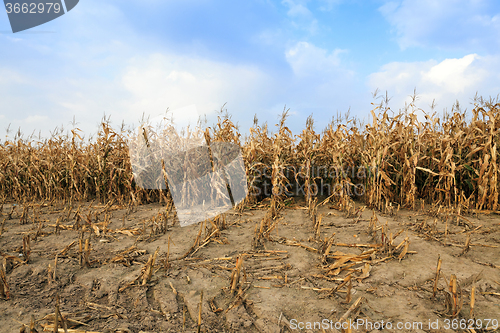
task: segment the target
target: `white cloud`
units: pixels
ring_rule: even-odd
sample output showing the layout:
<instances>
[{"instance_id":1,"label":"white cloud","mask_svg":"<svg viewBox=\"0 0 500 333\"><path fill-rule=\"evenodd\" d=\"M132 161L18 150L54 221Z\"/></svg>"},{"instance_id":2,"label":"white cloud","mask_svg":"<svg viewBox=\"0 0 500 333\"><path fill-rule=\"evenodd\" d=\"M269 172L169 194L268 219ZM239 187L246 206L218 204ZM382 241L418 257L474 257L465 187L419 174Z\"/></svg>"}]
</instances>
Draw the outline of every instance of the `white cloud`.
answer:
<instances>
[{"instance_id":1,"label":"white cloud","mask_svg":"<svg viewBox=\"0 0 500 333\"><path fill-rule=\"evenodd\" d=\"M317 121L318 128L323 128L337 111L345 112L351 107L354 115L361 116L368 106L370 101L364 90L355 72L342 62L342 54L349 51L338 49L330 51L307 42L301 41L292 46L286 51L285 56L294 74L289 83L289 90L286 95L288 104L296 111L298 116L304 120L297 128L303 128L306 117L312 113Z\"/></svg>"},{"instance_id":2,"label":"white cloud","mask_svg":"<svg viewBox=\"0 0 500 333\"><path fill-rule=\"evenodd\" d=\"M400 48L419 46L455 49L479 48L490 53L497 52L500 45L500 18L498 8L494 6L494 2L489 2L478 0L396 0L387 2L378 9L394 28Z\"/></svg>"},{"instance_id":3,"label":"white cloud","mask_svg":"<svg viewBox=\"0 0 500 333\"><path fill-rule=\"evenodd\" d=\"M355 85L355 74L343 66L340 56L345 50L335 50L331 52L306 42L299 42L285 52L285 57L293 71L288 76L276 78L257 67L242 64L236 65L199 58L191 58L170 54L152 54L146 57L134 58L123 72L121 81L128 97L120 104L123 109L121 115L128 114L137 116L146 111L153 116L163 113L167 107L171 110L194 104L199 114L212 114L227 102L227 107L234 120L240 123L244 132L252 125L253 116L256 112L261 121L269 121L272 130L276 118L281 112L285 104L291 108L289 123L291 129L295 132L302 128L308 115L313 112L318 122L318 126L323 127L331 118L331 113L337 110L346 111L351 106L358 106L360 89Z\"/></svg>"},{"instance_id":4,"label":"white cloud","mask_svg":"<svg viewBox=\"0 0 500 333\"><path fill-rule=\"evenodd\" d=\"M308 9L307 4L307 0L283 0L281 3L289 8L287 14L291 21L291 25L296 29L300 30L304 30L311 34L316 34L319 28L318 20L314 16L312 12Z\"/></svg>"},{"instance_id":5,"label":"white cloud","mask_svg":"<svg viewBox=\"0 0 500 333\"><path fill-rule=\"evenodd\" d=\"M305 76L317 75L321 73L331 73L339 69L340 61L339 54L347 51L336 48L332 53L328 54L327 50L317 47L314 45L307 42L298 42L286 52L286 58L296 75L300 77Z\"/></svg>"},{"instance_id":6,"label":"white cloud","mask_svg":"<svg viewBox=\"0 0 500 333\"><path fill-rule=\"evenodd\" d=\"M296 18L306 18L310 19L313 15L307 7L304 1L303 3L302 3L295 0L283 0L282 3L283 4L289 7L289 9L287 13L288 16Z\"/></svg>"},{"instance_id":7,"label":"white cloud","mask_svg":"<svg viewBox=\"0 0 500 333\"><path fill-rule=\"evenodd\" d=\"M432 67L428 72L424 73L422 78L423 82L427 81L453 94L464 93L467 88L476 86L483 78L487 74L481 69L471 69L472 63L479 57L475 54L471 54L459 59L446 59L440 63Z\"/></svg>"},{"instance_id":8,"label":"white cloud","mask_svg":"<svg viewBox=\"0 0 500 333\"><path fill-rule=\"evenodd\" d=\"M230 107L248 109L258 104L255 96L265 96L270 88L267 84L273 80L257 68L243 65L234 65L202 59L160 54L153 54L145 58L134 59L130 65L125 70L121 80L124 87L130 96L127 102L128 113L135 114L145 111L151 114L158 114L164 112L166 108L175 109L194 104L200 114L211 114L227 102Z\"/></svg>"},{"instance_id":9,"label":"white cloud","mask_svg":"<svg viewBox=\"0 0 500 333\"><path fill-rule=\"evenodd\" d=\"M410 96L415 88L419 99L416 105L426 111L430 111L429 107L435 99L437 107L435 111L440 111L447 107L449 111L457 99L462 106L470 109L469 103L477 92L485 97L497 95L500 91L500 57L481 57L475 54L470 54L458 59L446 59L440 62L433 60L422 62L395 62L384 65L379 72L371 74L368 81L369 87L373 90L377 89L388 92L389 97L393 96L390 105L399 108L410 102Z\"/></svg>"},{"instance_id":10,"label":"white cloud","mask_svg":"<svg viewBox=\"0 0 500 333\"><path fill-rule=\"evenodd\" d=\"M39 123L44 122L50 119L49 118L48 116L34 115L30 115L32 116L28 116L24 121L27 123L34 123L41 124Z\"/></svg>"}]
</instances>

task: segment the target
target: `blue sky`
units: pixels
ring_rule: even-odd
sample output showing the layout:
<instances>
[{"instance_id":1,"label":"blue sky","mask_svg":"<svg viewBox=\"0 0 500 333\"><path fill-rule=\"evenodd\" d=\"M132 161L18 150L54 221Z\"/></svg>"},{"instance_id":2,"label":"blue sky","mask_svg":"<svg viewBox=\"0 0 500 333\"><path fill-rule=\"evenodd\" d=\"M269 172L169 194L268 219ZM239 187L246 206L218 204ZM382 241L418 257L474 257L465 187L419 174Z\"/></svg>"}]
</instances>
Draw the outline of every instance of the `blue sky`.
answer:
<instances>
[{"instance_id":1,"label":"blue sky","mask_svg":"<svg viewBox=\"0 0 500 333\"><path fill-rule=\"evenodd\" d=\"M296 135L302 130L308 115L313 114L316 130L322 130L333 117L350 109L351 115L371 123L372 94L377 88L392 97L390 107L396 111L404 107L415 88L420 98L416 105L428 113L434 98L438 114L458 100L464 108L471 108L470 102L476 92L485 97L500 94L500 2L481 0L317 0L249 0L245 1L209 0L120 0L112 1L82 0L73 10L60 18L24 32L12 34L6 13L0 15L0 135L6 136L5 128L10 124L12 130L19 128L26 134L41 132L44 137L57 126L70 129L73 117L87 136L95 132L104 114L109 116L114 127L118 128L122 121L131 126L137 125L143 113L152 117L163 114L167 108L173 110L196 106L197 114L207 115L210 124L223 104L245 133L252 124L255 113L261 122L267 121L273 127L284 107L290 108L289 126Z\"/></svg>"}]
</instances>

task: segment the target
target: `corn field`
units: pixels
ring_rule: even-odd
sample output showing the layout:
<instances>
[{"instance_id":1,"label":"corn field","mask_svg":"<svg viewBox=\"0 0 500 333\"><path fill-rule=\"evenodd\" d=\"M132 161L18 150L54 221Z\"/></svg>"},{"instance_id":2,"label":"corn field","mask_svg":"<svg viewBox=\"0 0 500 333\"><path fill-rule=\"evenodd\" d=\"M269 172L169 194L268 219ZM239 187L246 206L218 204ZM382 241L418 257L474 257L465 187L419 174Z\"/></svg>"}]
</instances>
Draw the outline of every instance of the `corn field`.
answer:
<instances>
[{"instance_id":1,"label":"corn field","mask_svg":"<svg viewBox=\"0 0 500 333\"><path fill-rule=\"evenodd\" d=\"M272 215L284 207L287 195L293 188L298 188L310 206L317 197L323 195L330 203L341 204L351 198L364 202L368 207L383 210L394 205L414 209L422 202L458 208L464 213L472 209L498 211L499 171L497 157L500 123L500 103L481 101L468 113L453 109L453 113L441 119L435 115L425 115L425 121L419 120L415 110L395 114L382 104L372 109L372 122L362 127L355 118L333 119L321 132L316 131L312 117L308 118L302 133L293 134L286 125L287 115L285 110L275 128L270 129L267 124L259 124L257 118L244 139L228 115L220 115L216 124L199 133L208 142L230 142L241 146L249 190L246 202L257 201L267 197L271 197ZM53 201L76 201L97 200L103 203L113 199L122 204L138 204L150 202L167 202L171 200L168 188L160 190L140 188L134 179L128 145L130 132L113 130L107 121L103 121L95 140L84 140L76 128L68 135L58 134L43 140L19 137L0 143L0 202ZM166 128L156 130L156 138L161 139Z\"/></svg>"}]
</instances>

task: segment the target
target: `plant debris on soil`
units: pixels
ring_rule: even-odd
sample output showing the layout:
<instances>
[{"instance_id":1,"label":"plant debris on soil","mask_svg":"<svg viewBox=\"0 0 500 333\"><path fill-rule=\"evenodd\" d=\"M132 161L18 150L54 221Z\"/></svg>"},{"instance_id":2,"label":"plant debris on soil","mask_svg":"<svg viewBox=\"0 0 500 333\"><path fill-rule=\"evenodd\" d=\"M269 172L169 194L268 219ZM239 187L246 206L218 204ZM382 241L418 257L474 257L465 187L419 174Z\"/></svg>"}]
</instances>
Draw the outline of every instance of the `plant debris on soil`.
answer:
<instances>
[{"instance_id":1,"label":"plant debris on soil","mask_svg":"<svg viewBox=\"0 0 500 333\"><path fill-rule=\"evenodd\" d=\"M196 332L295 332L295 323L359 320L375 322L422 322L420 331L446 331L442 326L439 330L428 328L428 321L461 319L491 319L489 328L474 328L474 332L493 332L492 320L500 320L500 218L493 212L464 217L438 208L428 207L415 212L403 210L384 215L353 202L357 213L353 215L326 205L314 207L309 214L305 200L297 198L274 220L270 218L268 201L246 207L240 212L234 210L208 221L182 228L171 218L164 220L166 207L159 204L142 205L130 210L119 205L99 205L91 202L68 205L46 204L34 206L21 224L22 210L16 210L4 219L0 243L1 253L0 326L4 332ZM4 204L4 211L10 211L14 204ZM323 331L313 327L302 331ZM363 327L353 331L372 331ZM342 331L329 328L324 331Z\"/></svg>"}]
</instances>

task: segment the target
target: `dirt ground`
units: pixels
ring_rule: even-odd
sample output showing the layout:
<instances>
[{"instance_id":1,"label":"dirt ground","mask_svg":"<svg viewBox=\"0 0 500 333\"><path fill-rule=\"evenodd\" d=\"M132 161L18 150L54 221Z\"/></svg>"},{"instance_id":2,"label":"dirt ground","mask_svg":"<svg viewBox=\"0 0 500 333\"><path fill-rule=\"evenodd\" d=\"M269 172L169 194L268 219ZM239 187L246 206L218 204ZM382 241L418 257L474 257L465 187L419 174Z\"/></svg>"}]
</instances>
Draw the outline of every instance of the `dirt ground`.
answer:
<instances>
[{"instance_id":1,"label":"dirt ground","mask_svg":"<svg viewBox=\"0 0 500 333\"><path fill-rule=\"evenodd\" d=\"M54 315L59 297L59 311L65 319L60 325L66 324L69 332L198 332L199 305L201 300L201 332L341 332L340 324L355 321L361 325L349 327L343 331L372 332L441 332L452 331L499 332L500 310L500 218L494 211L462 216L444 210L394 211L391 215L364 209L357 203L355 212L347 213L325 205L318 208L319 228L315 227L303 202L293 202L282 212L269 236L255 240L255 234L267 212L268 205L265 201L240 212L230 211L224 214L223 228L208 236L210 224L195 224L182 228L165 215L165 207L159 204L142 205L132 209L113 204L101 205L95 203L41 204L28 207L6 203L0 215L0 253L7 284L0 293L0 332L28 332L32 317L38 332L53 331ZM435 293L434 286L439 257L442 262ZM154 265L147 265L157 250ZM453 274L457 279L457 286L453 291ZM472 306L474 321L470 320Z\"/></svg>"}]
</instances>

